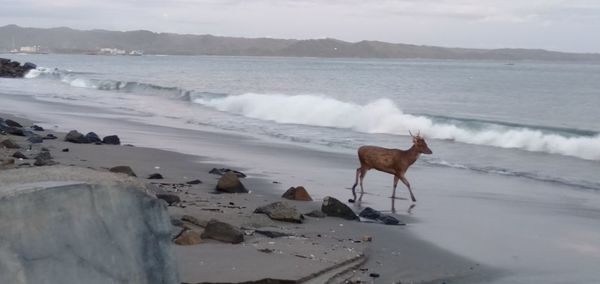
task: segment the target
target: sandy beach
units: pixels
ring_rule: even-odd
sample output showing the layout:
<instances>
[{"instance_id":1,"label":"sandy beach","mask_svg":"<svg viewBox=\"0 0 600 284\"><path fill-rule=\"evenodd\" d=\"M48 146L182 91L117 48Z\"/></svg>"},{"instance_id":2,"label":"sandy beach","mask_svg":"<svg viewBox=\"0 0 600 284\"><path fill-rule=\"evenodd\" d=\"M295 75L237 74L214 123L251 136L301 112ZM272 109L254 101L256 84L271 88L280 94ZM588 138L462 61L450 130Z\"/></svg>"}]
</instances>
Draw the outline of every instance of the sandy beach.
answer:
<instances>
[{"instance_id":1,"label":"sandy beach","mask_svg":"<svg viewBox=\"0 0 600 284\"><path fill-rule=\"evenodd\" d=\"M252 175L241 180L251 192L246 194L216 194L214 189L220 176L208 173L213 168L230 168L242 171L247 170L232 164L219 164L211 162L220 157L203 157L156 149L122 145L107 145L77 144L64 141L65 132L43 131L40 135L52 134L58 136L57 140L47 140L39 144L29 144L23 136L1 135L0 140L10 139L23 146L21 152L30 157L38 153L42 147L47 148L58 165L52 167L83 167L105 172L113 166L126 165L132 168L140 181L149 184L149 188L179 196L183 202L168 208L173 219L177 220L184 216L192 216L204 224L211 219L223 221L242 229L246 235L241 244L228 244L212 240L203 240L197 245L172 245L177 257L180 278L183 283L287 283L368 283L464 283L469 280L478 281L491 278L490 270L475 262L446 251L416 237L411 231L415 219L405 214L394 215L408 224L404 226L388 226L365 220L361 222L332 217L318 218L307 216L302 224L297 224L271 220L266 215L252 213L257 207L281 200L281 192L291 186L302 185L302 179L295 184L284 182L276 175ZM313 202L295 201L286 201L303 213L321 209L322 196L309 187L308 192L315 195ZM32 159L17 159L13 165L4 166L3 171L10 172L12 168L27 168L33 165ZM25 126L45 124L39 121L31 121L5 113L0 117L17 121ZM289 235L273 239L255 232L259 230L280 232ZM16 150L2 149L0 160L7 161ZM165 178L158 180L146 179L152 173L159 173ZM200 179L201 184L190 185L185 182ZM346 192L342 191L337 198L343 200ZM192 227L200 233L204 229L199 226ZM281 282L259 282L274 279ZM203 148L208 153L217 149ZM121 136L127 145L126 136L116 133ZM207 137L215 134L203 133Z\"/></svg>"}]
</instances>

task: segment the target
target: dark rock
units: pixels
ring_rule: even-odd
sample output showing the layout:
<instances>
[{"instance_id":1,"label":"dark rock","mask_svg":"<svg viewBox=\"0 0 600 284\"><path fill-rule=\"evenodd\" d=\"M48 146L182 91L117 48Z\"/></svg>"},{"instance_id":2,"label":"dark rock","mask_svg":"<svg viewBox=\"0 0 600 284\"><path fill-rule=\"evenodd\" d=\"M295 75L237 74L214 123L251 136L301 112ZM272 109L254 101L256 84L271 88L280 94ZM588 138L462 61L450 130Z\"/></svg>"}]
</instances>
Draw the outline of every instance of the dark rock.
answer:
<instances>
[{"instance_id":1,"label":"dark rock","mask_svg":"<svg viewBox=\"0 0 600 284\"><path fill-rule=\"evenodd\" d=\"M27 63L24 63L22 67L28 70L37 68L37 65L33 63L29 62L25 62Z\"/></svg>"},{"instance_id":2,"label":"dark rock","mask_svg":"<svg viewBox=\"0 0 600 284\"><path fill-rule=\"evenodd\" d=\"M41 151L35 158L34 166L49 166L58 164L58 163L54 161L49 151Z\"/></svg>"},{"instance_id":3,"label":"dark rock","mask_svg":"<svg viewBox=\"0 0 600 284\"><path fill-rule=\"evenodd\" d=\"M311 201L313 200L306 190L303 186L300 186L296 187L291 187L281 196L284 198L292 200L305 201Z\"/></svg>"},{"instance_id":4,"label":"dark rock","mask_svg":"<svg viewBox=\"0 0 600 284\"><path fill-rule=\"evenodd\" d=\"M299 213L296 208L286 203L282 202L276 202L260 207L255 210L254 213L262 213L267 215L271 219L280 221L298 223L302 223L303 218L302 214Z\"/></svg>"},{"instance_id":5,"label":"dark rock","mask_svg":"<svg viewBox=\"0 0 600 284\"><path fill-rule=\"evenodd\" d=\"M183 221L179 219L175 218L171 218L171 224L176 227L185 227L185 225Z\"/></svg>"},{"instance_id":6,"label":"dark rock","mask_svg":"<svg viewBox=\"0 0 600 284\"><path fill-rule=\"evenodd\" d=\"M137 177L133 170L128 166L117 166L109 169L110 172L126 174L130 176Z\"/></svg>"},{"instance_id":7,"label":"dark rock","mask_svg":"<svg viewBox=\"0 0 600 284\"><path fill-rule=\"evenodd\" d=\"M85 143L90 143L84 135L75 130L72 130L66 135L65 140L66 141L74 143L82 143L87 144Z\"/></svg>"},{"instance_id":8,"label":"dark rock","mask_svg":"<svg viewBox=\"0 0 600 284\"><path fill-rule=\"evenodd\" d=\"M310 217L319 218L323 218L327 216L321 211L319 210L314 210L310 212L303 215L305 215Z\"/></svg>"},{"instance_id":9,"label":"dark rock","mask_svg":"<svg viewBox=\"0 0 600 284\"><path fill-rule=\"evenodd\" d=\"M9 149L20 149L21 147L12 140L10 139L4 139L0 144L0 145Z\"/></svg>"},{"instance_id":10,"label":"dark rock","mask_svg":"<svg viewBox=\"0 0 600 284\"><path fill-rule=\"evenodd\" d=\"M19 62L13 61L9 59L2 59L0 62L0 77L11 78L20 78L24 77L26 73L30 70L36 68L34 63L26 63L21 66Z\"/></svg>"},{"instance_id":11,"label":"dark rock","mask_svg":"<svg viewBox=\"0 0 600 284\"><path fill-rule=\"evenodd\" d=\"M163 176L159 173L153 173L155 174L151 174L148 178L149 179L163 179Z\"/></svg>"},{"instance_id":12,"label":"dark rock","mask_svg":"<svg viewBox=\"0 0 600 284\"><path fill-rule=\"evenodd\" d=\"M61 150L63 151L61 152L69 152L69 148L65 148Z\"/></svg>"},{"instance_id":13,"label":"dark rock","mask_svg":"<svg viewBox=\"0 0 600 284\"><path fill-rule=\"evenodd\" d=\"M103 138L102 141L105 144L116 145L120 145L120 140L118 136L116 135L111 135Z\"/></svg>"},{"instance_id":14,"label":"dark rock","mask_svg":"<svg viewBox=\"0 0 600 284\"><path fill-rule=\"evenodd\" d=\"M47 134L47 135L43 137L43 139L48 140L58 139L57 138L54 134Z\"/></svg>"},{"instance_id":15,"label":"dark rock","mask_svg":"<svg viewBox=\"0 0 600 284\"><path fill-rule=\"evenodd\" d=\"M174 194L156 194L156 197L159 199L165 200L169 206L173 206L171 205L181 203L180 197Z\"/></svg>"},{"instance_id":16,"label":"dark rock","mask_svg":"<svg viewBox=\"0 0 600 284\"><path fill-rule=\"evenodd\" d=\"M256 233L266 236L270 238L276 238L289 236L291 235L286 233L274 231L259 230L255 230Z\"/></svg>"},{"instance_id":17,"label":"dark rock","mask_svg":"<svg viewBox=\"0 0 600 284\"><path fill-rule=\"evenodd\" d=\"M35 135L36 136L32 136L27 139L28 142L35 144L43 143L43 138L41 136Z\"/></svg>"},{"instance_id":18,"label":"dark rock","mask_svg":"<svg viewBox=\"0 0 600 284\"><path fill-rule=\"evenodd\" d=\"M359 216L365 218L379 221L387 225L396 225L400 224L404 225L404 223L401 223L398 219L394 217L389 215L383 214L380 212L369 207L367 207L361 212L360 212Z\"/></svg>"},{"instance_id":19,"label":"dark rock","mask_svg":"<svg viewBox=\"0 0 600 284\"><path fill-rule=\"evenodd\" d=\"M16 151L12 156L12 157L20 159L27 159L29 158L22 153L18 151Z\"/></svg>"},{"instance_id":20,"label":"dark rock","mask_svg":"<svg viewBox=\"0 0 600 284\"><path fill-rule=\"evenodd\" d=\"M22 128L23 126L17 122L13 120L9 119L7 119L3 122L7 125L11 127L13 127Z\"/></svg>"},{"instance_id":21,"label":"dark rock","mask_svg":"<svg viewBox=\"0 0 600 284\"><path fill-rule=\"evenodd\" d=\"M383 223L387 225L405 225L405 224L399 221L399 220L392 216L386 215L382 215L378 220Z\"/></svg>"},{"instance_id":22,"label":"dark rock","mask_svg":"<svg viewBox=\"0 0 600 284\"><path fill-rule=\"evenodd\" d=\"M31 130L32 129L35 131L44 131L44 128L40 126L36 125L32 125L34 126L31 126Z\"/></svg>"},{"instance_id":23,"label":"dark rock","mask_svg":"<svg viewBox=\"0 0 600 284\"><path fill-rule=\"evenodd\" d=\"M356 220L360 218L353 212L353 210L343 203L336 199L332 197L326 196L323 201L321 211L329 216L338 217L349 220Z\"/></svg>"},{"instance_id":24,"label":"dark rock","mask_svg":"<svg viewBox=\"0 0 600 284\"><path fill-rule=\"evenodd\" d=\"M218 175L222 175L221 176L228 172L232 172L233 173L240 178L243 178L248 177L243 173L238 171L225 168L217 169L218 168L214 168L210 170L209 173Z\"/></svg>"},{"instance_id":25,"label":"dark rock","mask_svg":"<svg viewBox=\"0 0 600 284\"><path fill-rule=\"evenodd\" d=\"M368 207L359 213L360 218L361 217L376 220L380 218L382 216L381 212L380 212L369 207Z\"/></svg>"},{"instance_id":26,"label":"dark rock","mask_svg":"<svg viewBox=\"0 0 600 284\"><path fill-rule=\"evenodd\" d=\"M202 227L206 227L207 223L207 221L203 220L202 221L190 215L184 215L181 217L181 221L186 222L192 224L196 226Z\"/></svg>"},{"instance_id":27,"label":"dark rock","mask_svg":"<svg viewBox=\"0 0 600 284\"><path fill-rule=\"evenodd\" d=\"M204 231L201 236L204 239L212 239L224 242L231 243L235 244L243 242L244 238L243 232L239 229L227 223L221 222L217 220L213 219L208 222Z\"/></svg>"},{"instance_id":28,"label":"dark rock","mask_svg":"<svg viewBox=\"0 0 600 284\"><path fill-rule=\"evenodd\" d=\"M202 182L201 180L197 179L194 180L186 182L186 184L194 185L199 184L203 183Z\"/></svg>"},{"instance_id":29,"label":"dark rock","mask_svg":"<svg viewBox=\"0 0 600 284\"><path fill-rule=\"evenodd\" d=\"M236 174L232 172L226 172L219 180L217 184L216 189L218 191L229 193L247 193L248 191L245 187L241 182Z\"/></svg>"},{"instance_id":30,"label":"dark rock","mask_svg":"<svg viewBox=\"0 0 600 284\"><path fill-rule=\"evenodd\" d=\"M22 128L14 127L8 127L3 130L7 133L10 134L17 136L25 136L25 132Z\"/></svg>"},{"instance_id":31,"label":"dark rock","mask_svg":"<svg viewBox=\"0 0 600 284\"><path fill-rule=\"evenodd\" d=\"M202 239L201 235L196 232L192 230L184 230L180 235L175 238L174 243L178 245L196 245L201 243Z\"/></svg>"},{"instance_id":32,"label":"dark rock","mask_svg":"<svg viewBox=\"0 0 600 284\"><path fill-rule=\"evenodd\" d=\"M102 141L97 134L93 132L90 132L86 134L85 137L89 142L90 143L97 143Z\"/></svg>"}]
</instances>

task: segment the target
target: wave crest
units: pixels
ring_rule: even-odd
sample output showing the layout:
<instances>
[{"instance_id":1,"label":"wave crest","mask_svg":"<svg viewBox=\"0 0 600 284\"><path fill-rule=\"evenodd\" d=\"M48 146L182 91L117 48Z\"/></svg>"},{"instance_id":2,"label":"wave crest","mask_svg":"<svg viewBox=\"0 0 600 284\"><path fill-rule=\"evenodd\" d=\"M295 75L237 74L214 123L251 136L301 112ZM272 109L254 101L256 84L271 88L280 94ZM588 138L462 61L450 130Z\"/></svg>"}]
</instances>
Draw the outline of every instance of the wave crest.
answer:
<instances>
[{"instance_id":1,"label":"wave crest","mask_svg":"<svg viewBox=\"0 0 600 284\"><path fill-rule=\"evenodd\" d=\"M388 99L379 99L363 105L340 101L329 97L316 95L298 95L262 94L249 93L241 95L214 98L199 97L192 101L222 111L238 114L252 118L284 123L351 129L358 132L403 135L407 135L409 130L420 130L422 134L429 138L449 140L464 143L505 148L513 148L536 152L542 152L576 157L591 160L600 160L600 134L587 132L592 135L567 135L545 129L539 129L489 122L479 124L477 128L471 128L456 124L439 122L429 117L404 113L394 102Z\"/></svg>"}]
</instances>

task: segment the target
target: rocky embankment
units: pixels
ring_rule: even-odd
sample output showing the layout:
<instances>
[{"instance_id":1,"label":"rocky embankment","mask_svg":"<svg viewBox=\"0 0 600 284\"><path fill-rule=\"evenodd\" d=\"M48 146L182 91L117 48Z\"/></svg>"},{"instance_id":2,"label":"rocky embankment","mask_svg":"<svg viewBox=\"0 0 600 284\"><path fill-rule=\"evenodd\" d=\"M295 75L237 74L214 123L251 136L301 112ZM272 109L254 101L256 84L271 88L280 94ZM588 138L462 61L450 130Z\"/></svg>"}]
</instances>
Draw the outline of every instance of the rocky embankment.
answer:
<instances>
[{"instance_id":1,"label":"rocky embankment","mask_svg":"<svg viewBox=\"0 0 600 284\"><path fill-rule=\"evenodd\" d=\"M37 67L34 63L27 62L21 65L19 62L4 58L0 58L0 78L21 78L25 76L30 69L34 69Z\"/></svg>"}]
</instances>

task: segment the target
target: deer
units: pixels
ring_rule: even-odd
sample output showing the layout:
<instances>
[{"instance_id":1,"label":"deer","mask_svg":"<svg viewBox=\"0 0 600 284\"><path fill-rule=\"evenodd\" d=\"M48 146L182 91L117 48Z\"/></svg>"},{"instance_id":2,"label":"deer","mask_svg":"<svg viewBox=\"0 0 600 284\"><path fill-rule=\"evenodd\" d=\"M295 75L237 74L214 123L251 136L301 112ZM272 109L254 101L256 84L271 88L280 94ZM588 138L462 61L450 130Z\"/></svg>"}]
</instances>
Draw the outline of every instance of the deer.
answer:
<instances>
[{"instance_id":1,"label":"deer","mask_svg":"<svg viewBox=\"0 0 600 284\"><path fill-rule=\"evenodd\" d=\"M412 147L407 150L396 149L392 149L369 145L359 147L358 152L358 157L360 162L360 166L356 171L356 179L352 189L353 199L347 200L352 203L356 200L356 193L355 189L360 180L361 195L358 200L361 200L364 193L363 184L363 180L368 170L373 169L394 175L392 196L392 200L395 200L396 189L399 179L405 184L409 191L412 201L417 202L412 192L410 184L404 176L409 167L418 159L421 154L432 154L431 150L428 146L424 138L420 136L420 130L415 136L409 131L413 143Z\"/></svg>"}]
</instances>

